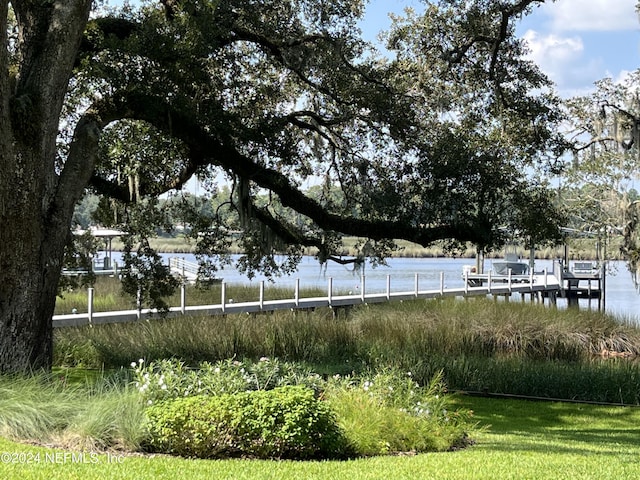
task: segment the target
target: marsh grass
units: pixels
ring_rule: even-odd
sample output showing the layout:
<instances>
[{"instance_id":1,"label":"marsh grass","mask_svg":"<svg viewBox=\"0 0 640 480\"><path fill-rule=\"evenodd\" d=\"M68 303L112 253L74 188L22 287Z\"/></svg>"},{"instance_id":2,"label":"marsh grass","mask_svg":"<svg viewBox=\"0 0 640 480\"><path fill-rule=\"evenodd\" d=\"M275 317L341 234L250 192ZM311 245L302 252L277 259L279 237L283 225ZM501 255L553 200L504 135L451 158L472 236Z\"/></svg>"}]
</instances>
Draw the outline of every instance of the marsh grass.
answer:
<instances>
[{"instance_id":1,"label":"marsh grass","mask_svg":"<svg viewBox=\"0 0 640 480\"><path fill-rule=\"evenodd\" d=\"M476 249L471 245L461 251L452 252L446 249L444 244L438 243L428 247L424 247L418 244L404 240L395 240L399 250L392 252L392 257L421 258L436 258L449 257L454 254L460 258L474 258ZM173 237L159 237L150 239L150 245L159 252L166 253L194 253L196 249L195 243L181 235ZM599 258L597 251L595 238L576 238L568 240L569 249L572 260L591 260ZM536 250L536 258L549 260L562 257L561 247L544 247ZM343 242L343 247L339 254L354 256L359 254L357 247L359 239L354 237L344 237ZM618 236L609 240L609 253L610 259L617 260L623 259L619 248L622 243L622 237ZM232 254L242 254L242 248L237 244L233 242L227 253ZM502 257L505 253L500 250L487 253L486 258ZM515 252L524 258L528 258L529 251L519 246ZM112 247L116 250L122 250L123 246L121 242L115 240ZM305 251L305 255L316 255L317 251L310 248Z\"/></svg>"},{"instance_id":2,"label":"marsh grass","mask_svg":"<svg viewBox=\"0 0 640 480\"><path fill-rule=\"evenodd\" d=\"M498 302L482 299L464 301L406 302L400 305L388 304L359 309L354 312L351 321L360 325L364 338L370 343L373 350L399 350L448 355L468 355L513 357L548 360L578 361L590 358L594 355L610 351L636 355L640 354L640 329L603 313L585 310L568 309L564 310L552 309L539 305Z\"/></svg>"},{"instance_id":3,"label":"marsh grass","mask_svg":"<svg viewBox=\"0 0 640 480\"><path fill-rule=\"evenodd\" d=\"M134 323L55 329L55 364L96 368L120 368L139 358L149 361L175 357L189 364L233 358L255 359L265 356L311 365L316 372L328 374L358 372L368 368L394 367L413 372L421 382L426 382L441 369L450 388L564 398L640 404L640 364L634 360L602 357L601 352L633 356L640 354L640 329L598 312L552 309L542 306L481 300L461 301L437 301L420 301L358 307L345 316L335 317L330 309L319 309L314 312L277 312L268 314L160 319Z\"/></svg>"},{"instance_id":4,"label":"marsh grass","mask_svg":"<svg viewBox=\"0 0 640 480\"><path fill-rule=\"evenodd\" d=\"M131 361L140 358L151 360L175 357L180 358L190 364L196 364L202 361L214 361L230 358L259 358L263 356L276 357L286 360L317 362L320 358L331 362L353 358L356 353L350 325L346 322L334 321L331 310L313 313L306 312L266 314L159 319L126 324L113 324L57 329L55 333L55 363L61 365L80 365L92 368L116 368L129 365Z\"/></svg>"},{"instance_id":5,"label":"marsh grass","mask_svg":"<svg viewBox=\"0 0 640 480\"><path fill-rule=\"evenodd\" d=\"M105 311L126 309L130 309L134 304L133 299L123 296L120 280L110 277L97 277L94 287L95 294L94 301L94 311ZM74 311L81 313L87 312L88 306L88 297L87 288L79 288L77 289L64 291L56 300L55 314L68 314Z\"/></svg>"}]
</instances>

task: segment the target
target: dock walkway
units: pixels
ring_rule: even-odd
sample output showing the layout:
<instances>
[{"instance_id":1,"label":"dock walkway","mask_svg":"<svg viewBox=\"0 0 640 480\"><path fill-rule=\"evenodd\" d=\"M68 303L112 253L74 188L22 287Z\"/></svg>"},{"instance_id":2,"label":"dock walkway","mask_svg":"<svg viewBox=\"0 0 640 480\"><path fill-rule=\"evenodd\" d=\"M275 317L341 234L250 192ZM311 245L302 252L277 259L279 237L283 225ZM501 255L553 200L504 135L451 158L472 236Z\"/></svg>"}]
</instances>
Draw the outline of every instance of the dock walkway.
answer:
<instances>
[{"instance_id":1,"label":"dock walkway","mask_svg":"<svg viewBox=\"0 0 640 480\"><path fill-rule=\"evenodd\" d=\"M258 301L235 303L226 296L226 284L222 283L220 304L193 306L187 306L184 287L182 293L180 306L170 308L165 316L172 317L188 315L224 315L228 314L270 312L280 310L299 310L327 307L335 309L364 304L450 297L496 296L518 294L545 297L553 297L561 292L562 284L556 276L544 272L523 276L510 275L502 276L488 274L480 284L475 285L470 282L470 278L465 278L464 286L459 288L444 288L444 274L441 274L440 289L420 290L417 274L415 281L416 288L411 291L392 292L390 286L390 275L387 280L387 291L380 293L365 293L366 277L361 277L362 287L360 294L348 295L333 295L332 278L328 278L327 295L320 297L300 297L299 282L296 282L293 298L280 300L264 300L264 282L260 282L259 297ZM156 310L147 309L106 312L94 312L92 307L93 299L93 292L91 288L88 301L89 305L88 313L57 315L53 316L53 327L63 327L137 321L158 317Z\"/></svg>"}]
</instances>

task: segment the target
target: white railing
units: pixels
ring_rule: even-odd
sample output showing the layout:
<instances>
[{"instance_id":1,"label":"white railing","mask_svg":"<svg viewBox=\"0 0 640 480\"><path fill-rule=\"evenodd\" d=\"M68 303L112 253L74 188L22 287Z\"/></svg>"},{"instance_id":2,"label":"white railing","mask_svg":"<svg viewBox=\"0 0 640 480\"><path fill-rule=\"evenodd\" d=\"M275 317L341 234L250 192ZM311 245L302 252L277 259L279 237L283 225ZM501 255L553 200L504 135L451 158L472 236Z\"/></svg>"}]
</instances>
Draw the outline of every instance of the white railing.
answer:
<instances>
[{"instance_id":1,"label":"white railing","mask_svg":"<svg viewBox=\"0 0 640 480\"><path fill-rule=\"evenodd\" d=\"M419 290L419 274L415 275L414 289L410 291L393 292L391 288L391 276L387 275L386 292L366 293L366 278L361 276L361 288L359 294L333 295L333 278L328 278L326 296L318 297L300 297L300 280L295 281L293 298L280 300L265 300L265 281L259 282L258 301L242 302L236 303L227 296L227 283L221 283L221 296L219 304L191 306L187 305L186 287L182 285L180 306L170 307L166 315L170 317L195 314L204 315L212 315L242 313L252 313L281 310L310 309L323 307L340 308L361 304L408 300L422 298L458 297L496 295L509 295L514 293L529 294L533 295L542 292L559 292L561 285L556 278L547 274L546 269L542 274L523 276L513 276L497 279L489 273L481 286L469 286L467 273L465 276L465 286L458 288L445 288L443 272L440 276L440 288L432 290ZM158 312L151 309L140 309L106 312L95 312L93 305L94 292L91 287L88 291L88 304L87 313L53 315L53 327L60 327L136 321L157 316Z\"/></svg>"},{"instance_id":2,"label":"white railing","mask_svg":"<svg viewBox=\"0 0 640 480\"><path fill-rule=\"evenodd\" d=\"M184 276L188 274L197 276L199 272L199 267L198 263L188 261L183 258L177 257L171 257L169 262L169 266L172 272L180 274Z\"/></svg>"}]
</instances>

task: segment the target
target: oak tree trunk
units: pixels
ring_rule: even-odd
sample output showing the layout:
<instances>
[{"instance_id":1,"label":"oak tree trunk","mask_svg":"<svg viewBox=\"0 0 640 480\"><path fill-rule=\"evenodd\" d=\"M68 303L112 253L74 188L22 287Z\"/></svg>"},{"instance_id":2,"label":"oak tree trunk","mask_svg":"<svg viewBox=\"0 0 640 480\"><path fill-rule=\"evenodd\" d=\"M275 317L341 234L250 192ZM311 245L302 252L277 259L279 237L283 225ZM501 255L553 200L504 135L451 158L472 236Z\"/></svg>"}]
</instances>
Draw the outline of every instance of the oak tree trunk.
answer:
<instances>
[{"instance_id":1,"label":"oak tree trunk","mask_svg":"<svg viewBox=\"0 0 640 480\"><path fill-rule=\"evenodd\" d=\"M63 163L57 159L56 142L61 111L79 44L89 15L92 0L61 0L46 2L16 0L11 2L17 22L17 41L11 46L7 36L8 2L0 2L0 32L2 39L0 50L0 372L21 372L52 367L52 319L65 245L69 231L74 205L81 196L89 178L93 158L87 145L97 143L95 132L84 123L77 131L68 158Z\"/></svg>"}]
</instances>

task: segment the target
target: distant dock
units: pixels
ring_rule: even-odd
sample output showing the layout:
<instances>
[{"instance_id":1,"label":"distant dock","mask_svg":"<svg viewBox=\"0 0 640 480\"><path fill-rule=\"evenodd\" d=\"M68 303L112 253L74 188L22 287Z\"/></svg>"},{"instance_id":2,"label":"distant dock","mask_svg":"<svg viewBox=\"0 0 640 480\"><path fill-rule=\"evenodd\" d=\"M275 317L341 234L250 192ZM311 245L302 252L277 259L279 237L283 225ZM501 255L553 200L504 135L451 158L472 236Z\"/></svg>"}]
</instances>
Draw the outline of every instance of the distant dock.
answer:
<instances>
[{"instance_id":1,"label":"distant dock","mask_svg":"<svg viewBox=\"0 0 640 480\"><path fill-rule=\"evenodd\" d=\"M531 290L544 298L549 298L554 304L560 298L566 298L570 305L577 305L580 299L598 300L598 310L605 310L605 295L606 277L605 266L596 262L573 261L568 264L555 260L553 266L553 270L548 274L544 272L533 273L533 269L528 275L512 275L509 271L507 275L494 274L491 270L486 273L473 273L468 271L464 272L465 283L470 287L482 286L487 283L534 284L540 282L540 275L549 275L553 279L546 281L547 288Z\"/></svg>"}]
</instances>

